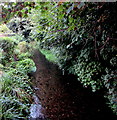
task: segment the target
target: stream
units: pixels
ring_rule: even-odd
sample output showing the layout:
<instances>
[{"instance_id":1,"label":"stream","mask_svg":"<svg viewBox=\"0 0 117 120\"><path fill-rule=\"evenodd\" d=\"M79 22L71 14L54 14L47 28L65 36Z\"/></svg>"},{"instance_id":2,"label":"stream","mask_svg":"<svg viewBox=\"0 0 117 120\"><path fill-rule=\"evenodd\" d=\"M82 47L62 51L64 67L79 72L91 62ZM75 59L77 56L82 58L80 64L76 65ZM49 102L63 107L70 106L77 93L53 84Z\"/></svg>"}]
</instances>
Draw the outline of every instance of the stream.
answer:
<instances>
[{"instance_id":1,"label":"stream","mask_svg":"<svg viewBox=\"0 0 117 120\"><path fill-rule=\"evenodd\" d=\"M90 89L86 88L83 88L83 87L74 75L62 75L62 73L56 65L46 60L45 56L41 54L42 53L37 50L36 49L32 58L36 65L37 70L36 71L33 75L34 79L32 80L35 93L34 97L33 95L34 101L34 105L33 103L30 109L30 116L31 116L30 120L47 120L45 119L54 120L116 120L116 117L108 107L105 103L106 103L106 101L103 96L103 90L92 93Z\"/></svg>"}]
</instances>

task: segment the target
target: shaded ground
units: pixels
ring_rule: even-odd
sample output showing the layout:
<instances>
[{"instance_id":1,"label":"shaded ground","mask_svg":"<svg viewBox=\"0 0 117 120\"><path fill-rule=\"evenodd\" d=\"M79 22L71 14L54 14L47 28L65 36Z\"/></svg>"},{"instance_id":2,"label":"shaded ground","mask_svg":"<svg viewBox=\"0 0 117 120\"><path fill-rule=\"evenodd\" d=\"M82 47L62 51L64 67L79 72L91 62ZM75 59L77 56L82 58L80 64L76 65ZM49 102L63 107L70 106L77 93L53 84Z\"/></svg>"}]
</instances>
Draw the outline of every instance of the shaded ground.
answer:
<instances>
[{"instance_id":1,"label":"shaded ground","mask_svg":"<svg viewBox=\"0 0 117 120\"><path fill-rule=\"evenodd\" d=\"M44 107L45 110L43 111L46 116L52 120L114 120L116 119L109 108L105 105L105 101L100 93L92 93L90 90L83 88L81 84L77 81L75 77L71 75L67 76L63 76L60 71L61 70L58 70L57 66L53 64L48 62L42 54L37 50L34 53L33 59L36 65L37 69L37 70L34 75L34 79L35 78L33 81L35 89L36 87L35 91L37 95L40 99L43 107Z\"/></svg>"}]
</instances>

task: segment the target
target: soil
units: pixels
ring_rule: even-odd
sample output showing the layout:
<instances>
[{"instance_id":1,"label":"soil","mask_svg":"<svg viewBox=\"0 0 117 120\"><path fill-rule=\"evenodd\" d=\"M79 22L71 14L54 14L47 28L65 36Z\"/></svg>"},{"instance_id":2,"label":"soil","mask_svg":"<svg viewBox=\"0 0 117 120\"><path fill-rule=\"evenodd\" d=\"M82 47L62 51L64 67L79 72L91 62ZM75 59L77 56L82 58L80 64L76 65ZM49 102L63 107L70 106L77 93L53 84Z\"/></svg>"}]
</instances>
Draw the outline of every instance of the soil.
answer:
<instances>
[{"instance_id":1,"label":"soil","mask_svg":"<svg viewBox=\"0 0 117 120\"><path fill-rule=\"evenodd\" d=\"M84 88L83 87L77 80L75 76L71 75L62 75L62 73L59 69L58 66L46 60L45 56L41 54L42 53L37 50L35 50L34 54L32 59L33 59L36 65L37 69L33 76L34 76L34 80L32 81L34 86L36 95L38 96L44 109L43 113L51 120L116 120L116 117L112 112L107 106L105 103L106 102L104 98L103 97L103 92L101 91L97 91L99 92L92 93L90 89Z\"/></svg>"}]
</instances>

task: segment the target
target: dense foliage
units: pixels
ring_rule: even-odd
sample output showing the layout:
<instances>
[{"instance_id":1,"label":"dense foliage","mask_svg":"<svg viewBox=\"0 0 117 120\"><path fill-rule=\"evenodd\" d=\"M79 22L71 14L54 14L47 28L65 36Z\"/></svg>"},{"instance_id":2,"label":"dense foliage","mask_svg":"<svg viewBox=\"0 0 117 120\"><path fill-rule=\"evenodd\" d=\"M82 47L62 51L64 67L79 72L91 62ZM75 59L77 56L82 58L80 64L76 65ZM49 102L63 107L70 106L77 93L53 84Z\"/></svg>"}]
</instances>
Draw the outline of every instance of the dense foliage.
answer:
<instances>
[{"instance_id":1,"label":"dense foliage","mask_svg":"<svg viewBox=\"0 0 117 120\"><path fill-rule=\"evenodd\" d=\"M41 3L32 3L26 2L24 3L10 4L10 6L13 6L13 10L10 16L17 15L21 18L28 15L30 20L34 22L34 31L32 28L31 34L31 38L39 42L41 47L47 49L51 50L56 55L58 59L58 63L61 69L62 69L77 76L78 80L82 83L84 87L90 87L94 92L99 89L106 88L105 92L105 96L108 98L109 102L108 102L111 107L116 114L117 112L117 68L117 28L117 20L116 16L117 12L116 10L117 6L117 3L85 3L81 2L77 3L71 3L67 2L63 3L53 3L55 2L47 3L49 2ZM5 23L8 17L3 17L3 21L4 19ZM23 7L28 8L23 10L22 9ZM8 8L4 8L5 10Z\"/></svg>"},{"instance_id":2,"label":"dense foliage","mask_svg":"<svg viewBox=\"0 0 117 120\"><path fill-rule=\"evenodd\" d=\"M30 21L24 18L25 19L16 18L12 18L14 19L11 19L7 25L9 28L9 29L18 34L23 36L25 38L23 39L28 39L28 37L30 33L33 26Z\"/></svg>"},{"instance_id":3,"label":"dense foliage","mask_svg":"<svg viewBox=\"0 0 117 120\"><path fill-rule=\"evenodd\" d=\"M0 77L0 117L2 119L28 119L30 112L29 113L30 105L31 105L33 101L32 97L33 93L33 91L31 87L31 81L28 75L28 73L34 72L36 69L34 62L30 59L30 55L31 56L27 51L23 51L19 50L22 49L25 47L21 48L21 44L20 46L20 49L18 49L18 43L20 44L17 39L13 38L15 37L8 38L10 37L2 37L1 39L0 37L1 55L0 59L1 61L0 67L0 71L2 74Z\"/></svg>"}]
</instances>

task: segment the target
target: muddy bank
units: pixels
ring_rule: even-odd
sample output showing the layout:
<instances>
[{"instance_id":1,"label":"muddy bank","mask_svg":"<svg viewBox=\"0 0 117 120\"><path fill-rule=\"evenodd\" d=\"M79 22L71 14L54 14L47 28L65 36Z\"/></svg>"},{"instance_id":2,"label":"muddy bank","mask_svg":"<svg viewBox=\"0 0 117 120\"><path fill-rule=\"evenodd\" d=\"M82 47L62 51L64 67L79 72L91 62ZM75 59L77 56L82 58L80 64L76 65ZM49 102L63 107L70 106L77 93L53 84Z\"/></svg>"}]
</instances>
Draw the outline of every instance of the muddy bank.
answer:
<instances>
[{"instance_id":1,"label":"muddy bank","mask_svg":"<svg viewBox=\"0 0 117 120\"><path fill-rule=\"evenodd\" d=\"M42 112L43 112L45 116L51 120L105 120L103 119L110 120L116 120L115 116L113 115L111 110L109 109L105 103L105 100L100 92L96 93L92 93L90 90L83 88L81 84L77 81L75 77L71 75L65 75L63 76L57 66L47 61L43 55L37 50L34 52L33 59L36 65L37 69L34 75L33 85L34 83L35 92L38 97L39 98L44 109Z\"/></svg>"}]
</instances>

